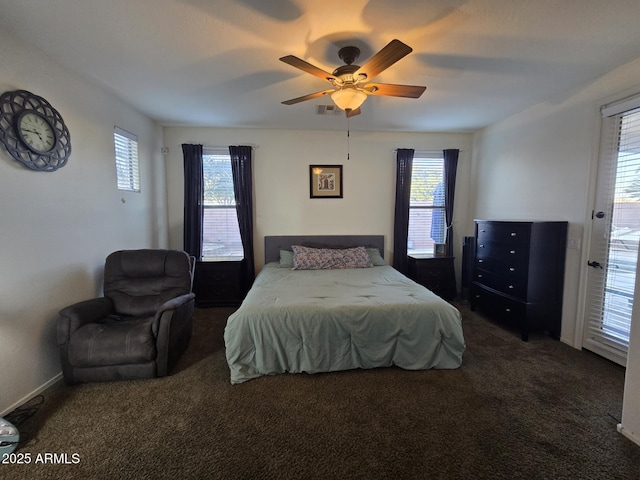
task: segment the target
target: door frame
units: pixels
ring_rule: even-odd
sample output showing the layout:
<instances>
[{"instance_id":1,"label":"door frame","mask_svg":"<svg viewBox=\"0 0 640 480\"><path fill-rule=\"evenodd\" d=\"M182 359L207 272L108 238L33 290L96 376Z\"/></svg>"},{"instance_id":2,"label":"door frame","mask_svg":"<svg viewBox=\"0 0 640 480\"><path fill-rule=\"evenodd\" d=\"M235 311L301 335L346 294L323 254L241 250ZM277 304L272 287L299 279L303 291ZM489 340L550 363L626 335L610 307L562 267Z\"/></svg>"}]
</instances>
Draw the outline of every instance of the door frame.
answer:
<instances>
[{"instance_id":1,"label":"door frame","mask_svg":"<svg viewBox=\"0 0 640 480\"><path fill-rule=\"evenodd\" d=\"M592 213L595 207L597 183L597 176L599 161L603 124L600 109L601 106L615 100L606 101L602 100L597 102L594 108L593 118L595 119L591 128L592 133L591 160L589 167L587 195L584 217L582 242L580 254L579 283L578 299L576 313L576 319L574 333L573 344L574 348L583 349L584 330L586 322L585 316L587 311L588 301L588 268L587 261L588 263L591 248L592 226Z\"/></svg>"},{"instance_id":2,"label":"door frame","mask_svg":"<svg viewBox=\"0 0 640 480\"><path fill-rule=\"evenodd\" d=\"M640 95L638 87L634 88L594 101L594 121L591 127L592 134L591 157L588 178L588 185L580 259L578 302L576 312L577 316L575 324L574 337L574 347L582 350L584 346L584 331L586 323L586 314L589 302L588 293L588 275L590 267L586 264L590 259L591 240L593 229L593 220L592 215L595 210L596 195L597 191L598 171L601 153L604 123L601 111L603 106L618 102L632 96ZM638 293L636 288L634 296Z\"/></svg>"}]
</instances>

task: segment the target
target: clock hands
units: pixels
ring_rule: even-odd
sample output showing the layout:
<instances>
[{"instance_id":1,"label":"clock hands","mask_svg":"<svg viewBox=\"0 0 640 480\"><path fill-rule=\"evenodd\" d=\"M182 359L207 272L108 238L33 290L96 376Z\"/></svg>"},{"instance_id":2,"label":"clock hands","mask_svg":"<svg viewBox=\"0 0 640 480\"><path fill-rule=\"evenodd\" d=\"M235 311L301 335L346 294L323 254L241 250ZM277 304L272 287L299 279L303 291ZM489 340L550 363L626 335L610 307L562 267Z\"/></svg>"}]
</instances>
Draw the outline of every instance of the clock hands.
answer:
<instances>
[{"instance_id":1,"label":"clock hands","mask_svg":"<svg viewBox=\"0 0 640 480\"><path fill-rule=\"evenodd\" d=\"M46 143L40 132L36 131L38 130L23 129L22 132L32 133L36 134L40 141L40 145L43 146L47 145L46 144Z\"/></svg>"}]
</instances>

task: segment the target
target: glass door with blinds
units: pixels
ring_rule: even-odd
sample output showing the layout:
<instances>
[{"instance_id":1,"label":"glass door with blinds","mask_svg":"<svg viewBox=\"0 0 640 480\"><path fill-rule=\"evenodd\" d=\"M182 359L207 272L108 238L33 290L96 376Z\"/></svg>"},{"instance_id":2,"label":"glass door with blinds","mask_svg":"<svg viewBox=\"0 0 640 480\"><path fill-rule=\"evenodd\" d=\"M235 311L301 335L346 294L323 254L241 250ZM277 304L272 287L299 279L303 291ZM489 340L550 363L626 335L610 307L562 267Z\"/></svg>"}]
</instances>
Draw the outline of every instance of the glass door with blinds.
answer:
<instances>
[{"instance_id":1,"label":"glass door with blinds","mask_svg":"<svg viewBox=\"0 0 640 480\"><path fill-rule=\"evenodd\" d=\"M640 97L634 101L603 108L603 123L595 205L592 216L592 234L588 265L589 265L587 319L584 331L583 347L625 366L631 323L640 234L640 107Z\"/></svg>"}]
</instances>

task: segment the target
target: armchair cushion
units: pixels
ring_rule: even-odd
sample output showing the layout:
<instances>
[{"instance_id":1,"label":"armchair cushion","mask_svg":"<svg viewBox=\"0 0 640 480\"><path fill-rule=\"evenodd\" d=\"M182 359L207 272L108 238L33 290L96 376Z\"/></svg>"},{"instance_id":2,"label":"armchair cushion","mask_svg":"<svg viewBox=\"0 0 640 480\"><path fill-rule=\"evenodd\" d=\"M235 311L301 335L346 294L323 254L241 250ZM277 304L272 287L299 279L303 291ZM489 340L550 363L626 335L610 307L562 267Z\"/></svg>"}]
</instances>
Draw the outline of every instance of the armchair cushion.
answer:
<instances>
[{"instance_id":1,"label":"armchair cushion","mask_svg":"<svg viewBox=\"0 0 640 480\"><path fill-rule=\"evenodd\" d=\"M99 322L86 324L77 330L73 335L69 344L69 362L75 367L90 367L106 365L121 365L141 363L154 360L157 356L156 341L151 328L153 317L127 319L109 318L109 317Z\"/></svg>"}]
</instances>

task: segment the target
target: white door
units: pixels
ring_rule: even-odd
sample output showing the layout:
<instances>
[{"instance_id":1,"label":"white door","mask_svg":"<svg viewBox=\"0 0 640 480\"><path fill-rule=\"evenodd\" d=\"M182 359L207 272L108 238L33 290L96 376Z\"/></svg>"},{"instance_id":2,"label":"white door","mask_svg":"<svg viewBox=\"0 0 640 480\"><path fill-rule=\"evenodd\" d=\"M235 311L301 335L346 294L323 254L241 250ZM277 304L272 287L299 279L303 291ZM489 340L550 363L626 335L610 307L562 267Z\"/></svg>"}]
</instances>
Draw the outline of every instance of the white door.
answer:
<instances>
[{"instance_id":1,"label":"white door","mask_svg":"<svg viewBox=\"0 0 640 480\"><path fill-rule=\"evenodd\" d=\"M636 272L638 265L638 248L640 237L640 108L635 110L622 112L604 118L600 158L598 168L596 199L592 217L592 235L589 262L587 318L584 332L583 347L622 365L626 365L633 303Z\"/></svg>"}]
</instances>

